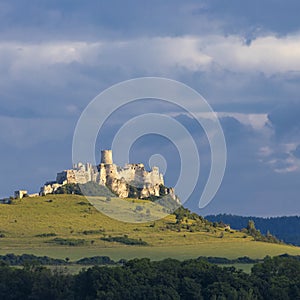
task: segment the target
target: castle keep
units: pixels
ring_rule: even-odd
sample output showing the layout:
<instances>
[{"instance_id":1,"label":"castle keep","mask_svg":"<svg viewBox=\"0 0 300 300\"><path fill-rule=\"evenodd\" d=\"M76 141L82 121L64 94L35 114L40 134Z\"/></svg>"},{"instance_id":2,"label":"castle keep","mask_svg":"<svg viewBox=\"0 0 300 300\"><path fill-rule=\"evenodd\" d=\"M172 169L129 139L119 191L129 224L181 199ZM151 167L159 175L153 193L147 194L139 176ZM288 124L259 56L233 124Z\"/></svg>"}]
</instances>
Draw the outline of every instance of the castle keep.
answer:
<instances>
[{"instance_id":1,"label":"castle keep","mask_svg":"<svg viewBox=\"0 0 300 300\"><path fill-rule=\"evenodd\" d=\"M101 153L101 161L98 166L94 166L88 163L84 164L82 163L74 164L72 169L65 170L57 174L56 181L52 182L47 182L41 189L40 194L44 195L55 192L59 187L68 184L84 184L91 181L101 185L106 186L118 196L121 198L127 198L130 194L130 189L134 187L136 198L147 198L151 196L155 196L159 197L161 194L170 195L175 199L174 189L164 187L164 180L163 176L159 171L159 167L153 167L151 171L146 170L143 164L127 164L123 167L117 166L113 161L112 150L103 150Z\"/></svg>"}]
</instances>

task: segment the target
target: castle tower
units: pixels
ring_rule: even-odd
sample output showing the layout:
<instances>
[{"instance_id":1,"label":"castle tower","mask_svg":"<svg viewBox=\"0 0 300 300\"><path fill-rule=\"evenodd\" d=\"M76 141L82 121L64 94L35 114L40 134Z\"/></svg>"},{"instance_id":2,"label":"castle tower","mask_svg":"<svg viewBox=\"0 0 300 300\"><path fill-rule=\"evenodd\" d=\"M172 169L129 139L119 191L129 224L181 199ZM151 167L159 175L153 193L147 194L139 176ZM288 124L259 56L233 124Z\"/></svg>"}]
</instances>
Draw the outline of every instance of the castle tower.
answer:
<instances>
[{"instance_id":1,"label":"castle tower","mask_svg":"<svg viewBox=\"0 0 300 300\"><path fill-rule=\"evenodd\" d=\"M101 153L101 163L106 164L113 164L112 154L112 150L102 150Z\"/></svg>"}]
</instances>

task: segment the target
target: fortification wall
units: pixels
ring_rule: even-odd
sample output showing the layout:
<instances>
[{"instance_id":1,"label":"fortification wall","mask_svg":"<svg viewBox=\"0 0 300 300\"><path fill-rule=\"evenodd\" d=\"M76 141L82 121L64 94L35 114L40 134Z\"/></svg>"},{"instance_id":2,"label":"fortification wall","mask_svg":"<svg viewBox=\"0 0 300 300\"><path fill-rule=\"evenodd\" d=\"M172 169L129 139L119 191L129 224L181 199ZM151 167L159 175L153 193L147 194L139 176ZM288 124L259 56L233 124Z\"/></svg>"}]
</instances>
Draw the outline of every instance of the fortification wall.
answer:
<instances>
[{"instance_id":1,"label":"fortification wall","mask_svg":"<svg viewBox=\"0 0 300 300\"><path fill-rule=\"evenodd\" d=\"M73 170L64 170L64 171L57 173L56 180L56 182L60 184L67 183L69 184L76 183L75 171Z\"/></svg>"},{"instance_id":2,"label":"fortification wall","mask_svg":"<svg viewBox=\"0 0 300 300\"><path fill-rule=\"evenodd\" d=\"M64 171L57 173L56 182L46 183L41 189L41 194L46 194L55 192L57 188L65 184L84 184L90 181L96 182L101 185L106 185L121 198L126 198L130 194L129 185L132 185L136 190L136 197L141 198L147 198L151 196L160 196L160 185L164 185L163 175L159 171L159 167L153 167L149 173L142 164L126 164L124 168L119 167L113 163L112 152L111 150L103 150L101 153L101 162L97 167L88 163L86 164L79 163L73 165L73 169ZM166 189L164 194L169 194L175 199L176 197L173 189Z\"/></svg>"}]
</instances>

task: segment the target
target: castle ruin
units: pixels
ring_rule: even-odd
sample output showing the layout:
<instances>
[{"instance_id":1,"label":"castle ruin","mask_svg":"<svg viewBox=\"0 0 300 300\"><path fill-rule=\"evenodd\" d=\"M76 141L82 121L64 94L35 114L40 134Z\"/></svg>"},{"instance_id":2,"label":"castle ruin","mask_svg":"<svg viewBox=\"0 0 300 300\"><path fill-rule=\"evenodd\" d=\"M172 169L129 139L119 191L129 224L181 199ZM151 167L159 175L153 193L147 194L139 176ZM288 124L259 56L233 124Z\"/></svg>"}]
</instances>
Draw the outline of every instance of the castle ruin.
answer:
<instances>
[{"instance_id":1,"label":"castle ruin","mask_svg":"<svg viewBox=\"0 0 300 300\"><path fill-rule=\"evenodd\" d=\"M126 164L123 168L113 163L113 159L112 150L101 150L101 160L99 165L95 166L89 163L84 164L82 163L74 164L72 169L65 170L57 174L56 181L52 182L47 182L41 189L40 194L44 195L55 192L59 187L68 184L84 184L91 181L107 187L120 198L126 198L130 196L132 187L134 187L135 197L141 199L153 196L159 197L163 194L168 195L175 199L174 189L165 187L163 175L159 171L159 167L153 167L150 172L146 170L143 164Z\"/></svg>"}]
</instances>

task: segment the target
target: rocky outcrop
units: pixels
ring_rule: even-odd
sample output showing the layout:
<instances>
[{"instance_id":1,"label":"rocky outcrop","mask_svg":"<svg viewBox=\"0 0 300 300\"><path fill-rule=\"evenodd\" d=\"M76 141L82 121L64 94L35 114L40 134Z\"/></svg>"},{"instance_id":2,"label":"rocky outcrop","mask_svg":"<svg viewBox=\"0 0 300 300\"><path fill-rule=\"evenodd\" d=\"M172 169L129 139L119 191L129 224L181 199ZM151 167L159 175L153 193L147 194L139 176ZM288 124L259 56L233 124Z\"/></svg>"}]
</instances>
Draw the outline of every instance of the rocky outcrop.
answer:
<instances>
[{"instance_id":1,"label":"rocky outcrop","mask_svg":"<svg viewBox=\"0 0 300 300\"><path fill-rule=\"evenodd\" d=\"M110 189L111 191L121 198L128 198L129 194L129 188L127 183L124 178L120 179L115 178L109 177L106 184Z\"/></svg>"}]
</instances>

